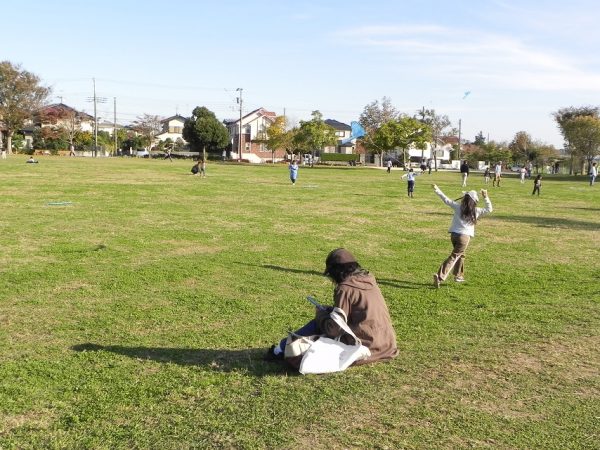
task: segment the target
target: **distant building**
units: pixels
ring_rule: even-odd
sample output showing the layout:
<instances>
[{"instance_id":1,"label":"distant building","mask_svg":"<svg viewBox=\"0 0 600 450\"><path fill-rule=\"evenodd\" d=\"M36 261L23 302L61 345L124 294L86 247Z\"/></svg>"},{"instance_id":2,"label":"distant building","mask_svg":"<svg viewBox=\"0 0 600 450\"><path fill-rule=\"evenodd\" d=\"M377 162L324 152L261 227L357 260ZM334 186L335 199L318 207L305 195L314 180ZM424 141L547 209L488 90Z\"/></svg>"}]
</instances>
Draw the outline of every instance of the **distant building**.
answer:
<instances>
[{"instance_id":1,"label":"distant building","mask_svg":"<svg viewBox=\"0 0 600 450\"><path fill-rule=\"evenodd\" d=\"M187 142L183 138L183 128L187 118L177 114L161 121L162 128L162 132L154 137L161 141L165 141L167 139L171 139L174 143L179 139L185 143Z\"/></svg>"},{"instance_id":2,"label":"distant building","mask_svg":"<svg viewBox=\"0 0 600 450\"><path fill-rule=\"evenodd\" d=\"M337 140L337 144L334 146L327 146L323 148L323 153L334 153L351 154L355 153L356 147L356 139L350 139L352 131L352 129L350 125L332 119L328 119L323 122L334 129Z\"/></svg>"},{"instance_id":3,"label":"distant building","mask_svg":"<svg viewBox=\"0 0 600 450\"><path fill-rule=\"evenodd\" d=\"M59 127L81 131L88 131L93 132L94 128L94 117L84 112L81 112L63 103L59 103L46 106L37 111L33 117L33 125L40 127Z\"/></svg>"},{"instance_id":4,"label":"distant building","mask_svg":"<svg viewBox=\"0 0 600 450\"><path fill-rule=\"evenodd\" d=\"M240 141L241 143L241 158L255 163L265 162L273 158L273 152L268 148L265 142L266 135L266 131L270 125L274 122L277 115L263 108L258 108L242 117L241 122L241 137L240 134L240 119L227 119L223 121L229 133L231 146L230 153L231 158L238 160L239 156ZM275 154L275 160L279 160L284 158L285 152L283 149L276 149Z\"/></svg>"}]
</instances>

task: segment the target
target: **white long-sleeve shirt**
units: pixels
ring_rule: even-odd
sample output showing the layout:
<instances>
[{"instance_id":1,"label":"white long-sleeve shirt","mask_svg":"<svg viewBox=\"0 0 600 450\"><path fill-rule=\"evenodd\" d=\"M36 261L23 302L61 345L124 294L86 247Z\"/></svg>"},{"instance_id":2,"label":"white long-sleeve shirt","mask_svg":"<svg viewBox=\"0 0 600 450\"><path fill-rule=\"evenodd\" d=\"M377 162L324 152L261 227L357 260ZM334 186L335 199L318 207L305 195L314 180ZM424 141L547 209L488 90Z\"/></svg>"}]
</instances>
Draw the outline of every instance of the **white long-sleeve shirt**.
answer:
<instances>
[{"instance_id":1,"label":"white long-sleeve shirt","mask_svg":"<svg viewBox=\"0 0 600 450\"><path fill-rule=\"evenodd\" d=\"M461 204L449 198L438 188L434 191L442 200L443 202L454 210L454 215L449 230L450 233L454 233L466 235L474 238L475 232L475 225L466 221L462 218L460 208ZM492 203L488 197L484 197L485 208L476 208L476 217L478 218L493 211Z\"/></svg>"}]
</instances>

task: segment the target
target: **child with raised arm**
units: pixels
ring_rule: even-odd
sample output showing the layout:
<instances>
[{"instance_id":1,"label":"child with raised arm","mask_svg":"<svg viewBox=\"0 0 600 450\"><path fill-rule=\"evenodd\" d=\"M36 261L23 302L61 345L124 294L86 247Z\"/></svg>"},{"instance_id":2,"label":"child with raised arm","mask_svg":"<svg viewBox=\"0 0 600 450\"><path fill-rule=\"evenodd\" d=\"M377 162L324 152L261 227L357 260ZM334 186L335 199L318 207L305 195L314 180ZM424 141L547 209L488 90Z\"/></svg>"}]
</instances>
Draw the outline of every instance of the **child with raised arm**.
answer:
<instances>
[{"instance_id":1,"label":"child with raised arm","mask_svg":"<svg viewBox=\"0 0 600 450\"><path fill-rule=\"evenodd\" d=\"M414 172L412 168L410 168L408 173L402 175L401 179L407 178L407 195L411 198L415 197L414 196L415 177L419 174Z\"/></svg>"},{"instance_id":2,"label":"child with raised arm","mask_svg":"<svg viewBox=\"0 0 600 450\"><path fill-rule=\"evenodd\" d=\"M454 210L454 214L449 231L453 248L452 252L441 265L436 274L433 275L433 283L437 289L452 271L456 282L464 282L464 266L465 252L468 246L470 239L475 235L475 226L479 218L484 215L490 213L493 209L487 191L482 189L481 194L484 200L485 206L483 209L476 206L479 200L478 193L473 190L464 193L464 196L456 201L450 199L441 191L437 185L432 185L433 189L445 204Z\"/></svg>"}]
</instances>

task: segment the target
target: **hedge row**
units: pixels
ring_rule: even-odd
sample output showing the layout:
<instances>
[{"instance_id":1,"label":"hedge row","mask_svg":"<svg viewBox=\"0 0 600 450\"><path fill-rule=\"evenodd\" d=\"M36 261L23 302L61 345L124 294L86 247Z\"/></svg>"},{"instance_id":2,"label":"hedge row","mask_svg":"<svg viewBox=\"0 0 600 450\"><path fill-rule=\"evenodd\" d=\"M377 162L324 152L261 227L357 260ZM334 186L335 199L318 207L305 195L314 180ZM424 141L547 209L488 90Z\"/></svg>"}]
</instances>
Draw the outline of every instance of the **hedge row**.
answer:
<instances>
[{"instance_id":1,"label":"hedge row","mask_svg":"<svg viewBox=\"0 0 600 450\"><path fill-rule=\"evenodd\" d=\"M343 161L341 162L358 161L359 159L359 154L351 154L329 153L321 153L320 157L320 161L324 162L331 161Z\"/></svg>"}]
</instances>

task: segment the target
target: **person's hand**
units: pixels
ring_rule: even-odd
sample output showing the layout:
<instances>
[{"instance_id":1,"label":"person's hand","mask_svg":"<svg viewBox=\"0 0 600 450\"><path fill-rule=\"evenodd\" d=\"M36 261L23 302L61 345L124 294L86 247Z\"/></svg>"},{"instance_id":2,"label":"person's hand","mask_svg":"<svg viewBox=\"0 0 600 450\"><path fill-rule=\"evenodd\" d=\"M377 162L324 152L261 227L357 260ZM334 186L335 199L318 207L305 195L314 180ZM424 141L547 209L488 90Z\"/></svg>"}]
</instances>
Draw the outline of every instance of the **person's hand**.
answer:
<instances>
[{"instance_id":1,"label":"person's hand","mask_svg":"<svg viewBox=\"0 0 600 450\"><path fill-rule=\"evenodd\" d=\"M432 186L433 190L438 190L438 186L435 184L430 185Z\"/></svg>"},{"instance_id":2,"label":"person's hand","mask_svg":"<svg viewBox=\"0 0 600 450\"><path fill-rule=\"evenodd\" d=\"M483 198L487 198L488 196L488 194L487 190L483 189L481 189L481 193L483 197Z\"/></svg>"}]
</instances>

